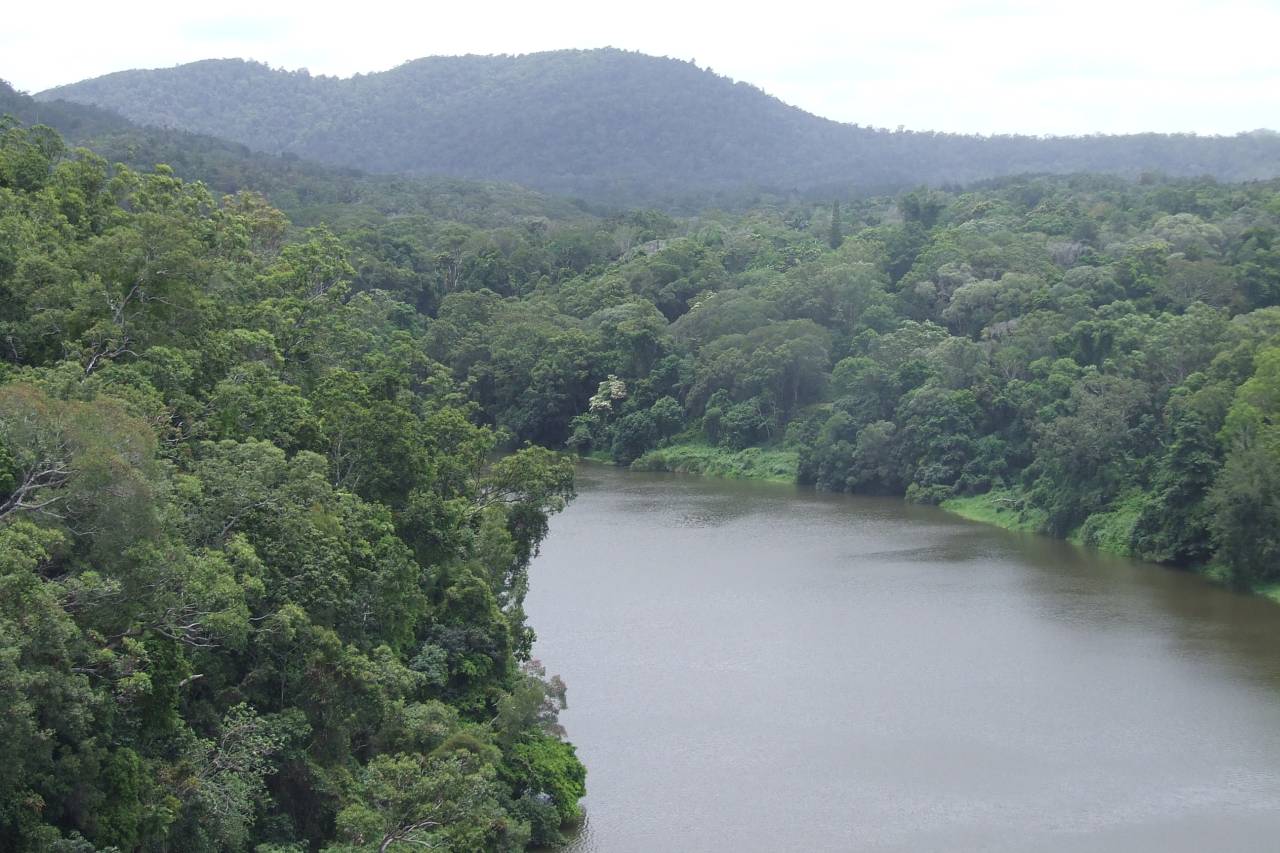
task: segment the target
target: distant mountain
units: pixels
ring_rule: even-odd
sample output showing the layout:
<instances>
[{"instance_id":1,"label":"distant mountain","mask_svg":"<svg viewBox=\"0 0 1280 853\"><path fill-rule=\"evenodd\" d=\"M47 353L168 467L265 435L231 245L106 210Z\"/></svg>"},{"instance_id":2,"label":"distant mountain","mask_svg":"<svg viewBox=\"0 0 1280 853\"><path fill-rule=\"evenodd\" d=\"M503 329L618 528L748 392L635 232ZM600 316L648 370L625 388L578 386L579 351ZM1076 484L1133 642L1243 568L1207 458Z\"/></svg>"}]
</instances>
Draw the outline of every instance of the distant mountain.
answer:
<instances>
[{"instance_id":1,"label":"distant mountain","mask_svg":"<svg viewBox=\"0 0 1280 853\"><path fill-rule=\"evenodd\" d=\"M368 174L353 168L320 164L289 154L273 154L253 150L245 144L210 135L171 128L142 126L109 109L67 101L39 102L0 80L0 116L12 116L27 125L42 123L55 128L69 144L89 148L109 161L147 172L158 164L169 165L182 179L203 181L217 193L234 193L245 188L261 192L299 224L418 213L455 221L493 226L535 218L566 220L583 216L582 206L565 199L545 195L510 183L467 181L451 178Z\"/></svg>"},{"instance_id":2,"label":"distant mountain","mask_svg":"<svg viewBox=\"0 0 1280 853\"><path fill-rule=\"evenodd\" d=\"M1148 170L1181 176L1211 175L1229 181L1280 176L1280 135L1264 131L1230 137L1155 134L1050 138L969 136L877 130L825 120L788 105L762 91L685 62L612 49L505 56L432 57L409 62L390 71L341 79L280 70L241 60L209 60L162 70L121 72L45 91L40 100L64 99L110 108L138 122L222 136L270 154L289 153L323 162L369 170L508 180L547 190L615 201L639 201L750 187L778 190L882 191L922 183L958 183L1014 173L1090 171L1135 176Z\"/></svg>"}]
</instances>

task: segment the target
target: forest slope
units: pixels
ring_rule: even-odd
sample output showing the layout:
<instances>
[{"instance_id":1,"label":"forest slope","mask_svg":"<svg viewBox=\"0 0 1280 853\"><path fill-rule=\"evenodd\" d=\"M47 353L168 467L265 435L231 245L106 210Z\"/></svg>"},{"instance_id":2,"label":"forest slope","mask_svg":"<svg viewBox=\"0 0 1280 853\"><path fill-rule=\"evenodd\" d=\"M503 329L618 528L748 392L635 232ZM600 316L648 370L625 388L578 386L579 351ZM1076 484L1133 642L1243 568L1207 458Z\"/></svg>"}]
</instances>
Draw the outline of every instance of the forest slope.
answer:
<instances>
[{"instance_id":1,"label":"forest slope","mask_svg":"<svg viewBox=\"0 0 1280 853\"><path fill-rule=\"evenodd\" d=\"M1280 175L1280 136L1264 131L1224 138L1152 134L1066 138L990 137L886 131L829 121L786 104L756 88L686 62L611 49L504 56L427 57L388 71L342 79L285 71L243 60L209 60L167 69L125 71L52 89L37 96L44 100L63 99L110 108L138 122L217 135L268 153L289 153L327 163L380 172L405 172L513 181L542 189L625 203L756 188L775 190L893 190L923 183L961 182L1016 173L1104 172L1134 177L1146 171L1244 181Z\"/></svg>"},{"instance_id":2,"label":"forest slope","mask_svg":"<svg viewBox=\"0 0 1280 853\"><path fill-rule=\"evenodd\" d=\"M555 721L565 688L530 658L533 635L522 612L529 563L554 514L574 495L571 463L533 447L491 461L501 435L479 424L446 368L423 357L425 320L383 291L362 292L343 243L325 228L299 233L256 193L215 198L202 183L184 183L165 165L143 174L66 147L49 127L0 129L0 702L0 850L372 851L405 844L455 851L515 851L556 841L560 826L579 819L585 772Z\"/></svg>"},{"instance_id":3,"label":"forest slope","mask_svg":"<svg viewBox=\"0 0 1280 853\"><path fill-rule=\"evenodd\" d=\"M581 217L583 205L505 182L394 175L375 175L356 169L321 164L292 155L264 153L214 135L161 127L140 125L109 109L65 101L41 103L0 80L0 114L30 125L43 123L55 129L70 145L86 147L113 163L122 163L134 169L148 170L160 162L170 166L179 178L202 181L212 190L227 194L249 189L265 194L277 206L287 211L295 224L379 219L387 215L419 214L492 226L537 216L554 220Z\"/></svg>"}]
</instances>

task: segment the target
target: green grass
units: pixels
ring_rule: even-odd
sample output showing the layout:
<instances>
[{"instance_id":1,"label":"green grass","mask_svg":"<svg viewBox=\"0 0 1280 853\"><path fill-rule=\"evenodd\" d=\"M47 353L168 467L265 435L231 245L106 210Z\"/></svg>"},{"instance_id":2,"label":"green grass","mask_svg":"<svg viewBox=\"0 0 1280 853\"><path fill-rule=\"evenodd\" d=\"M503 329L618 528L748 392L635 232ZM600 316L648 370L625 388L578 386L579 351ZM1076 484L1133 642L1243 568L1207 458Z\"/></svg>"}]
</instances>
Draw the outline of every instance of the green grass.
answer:
<instances>
[{"instance_id":1,"label":"green grass","mask_svg":"<svg viewBox=\"0 0 1280 853\"><path fill-rule=\"evenodd\" d=\"M1144 496L1138 493L1116 502L1112 511L1092 514L1069 538L1074 543L1089 546L1105 552L1122 556L1133 556L1131 545L1135 526L1143 510Z\"/></svg>"},{"instance_id":2,"label":"green grass","mask_svg":"<svg viewBox=\"0 0 1280 853\"><path fill-rule=\"evenodd\" d=\"M734 479L746 479L788 483L795 483L797 474L798 457L795 451L753 447L735 451L702 443L682 443L650 451L633 462L632 469L642 471L665 471Z\"/></svg>"},{"instance_id":3,"label":"green grass","mask_svg":"<svg viewBox=\"0 0 1280 853\"><path fill-rule=\"evenodd\" d=\"M1226 566L1215 563L1211 563L1194 570L1199 574L1217 583L1226 584L1230 582L1230 573Z\"/></svg>"},{"instance_id":4,"label":"green grass","mask_svg":"<svg viewBox=\"0 0 1280 853\"><path fill-rule=\"evenodd\" d=\"M1217 584L1229 587L1233 586L1230 572L1228 568L1218 563L1211 563L1193 569L1196 573ZM1246 589L1250 592L1280 604L1280 582L1258 583ZM1236 585L1234 589L1240 589Z\"/></svg>"},{"instance_id":5,"label":"green grass","mask_svg":"<svg viewBox=\"0 0 1280 853\"><path fill-rule=\"evenodd\" d=\"M970 520L990 524L1013 531L1038 532L1043 530L1046 518L1042 511L1019 509L1025 505L1017 489L1004 489L980 495L954 498L942 502L941 508ZM1133 495L1116 503L1113 511L1091 515L1083 525L1067 538L1072 543L1123 556L1131 556L1130 543L1134 526L1141 512L1143 498L1139 495ZM1229 570L1224 565L1211 563L1191 570L1213 583L1226 587L1233 587ZM1249 591L1280 604L1280 581L1254 585Z\"/></svg>"},{"instance_id":6,"label":"green grass","mask_svg":"<svg viewBox=\"0 0 1280 853\"><path fill-rule=\"evenodd\" d=\"M997 526L1009 530L1031 532L1040 531L1046 519L1041 511L1022 509L1024 503L1016 490L1002 489L979 495L952 498L940 503L941 508L967 519Z\"/></svg>"}]
</instances>

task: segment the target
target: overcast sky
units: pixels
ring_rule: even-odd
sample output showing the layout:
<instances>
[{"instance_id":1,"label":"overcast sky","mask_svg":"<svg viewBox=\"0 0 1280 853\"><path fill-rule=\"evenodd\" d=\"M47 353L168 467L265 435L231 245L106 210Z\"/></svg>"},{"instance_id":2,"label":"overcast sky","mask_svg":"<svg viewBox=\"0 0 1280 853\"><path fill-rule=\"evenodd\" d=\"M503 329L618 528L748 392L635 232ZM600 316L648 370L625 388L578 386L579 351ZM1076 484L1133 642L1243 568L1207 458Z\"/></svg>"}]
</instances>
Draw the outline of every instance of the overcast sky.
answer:
<instances>
[{"instance_id":1,"label":"overcast sky","mask_svg":"<svg viewBox=\"0 0 1280 853\"><path fill-rule=\"evenodd\" d=\"M802 0L756 4L655 0L615 6L604 2L390 2L370 0L326 8L315 0L185 2L73 2L9 4L0 36L0 77L29 92L126 68L169 66L202 58L245 57L280 67L336 75L383 70L431 54L522 53L560 48L613 46L684 59L762 88L783 100L828 118L880 127L988 133L1070 134L1151 130L1228 133L1280 125L1280 0L1168 0L1159 3L1124 0L932 2L819 3Z\"/></svg>"}]
</instances>

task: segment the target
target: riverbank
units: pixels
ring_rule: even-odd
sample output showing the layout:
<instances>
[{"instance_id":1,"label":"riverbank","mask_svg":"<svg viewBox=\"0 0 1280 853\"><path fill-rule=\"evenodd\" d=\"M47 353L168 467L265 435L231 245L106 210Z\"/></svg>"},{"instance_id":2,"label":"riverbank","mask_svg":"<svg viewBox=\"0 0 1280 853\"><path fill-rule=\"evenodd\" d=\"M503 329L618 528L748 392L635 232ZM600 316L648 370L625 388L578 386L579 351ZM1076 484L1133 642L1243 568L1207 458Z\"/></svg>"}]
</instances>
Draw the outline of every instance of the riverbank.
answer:
<instances>
[{"instance_id":1,"label":"riverbank","mask_svg":"<svg viewBox=\"0 0 1280 853\"><path fill-rule=\"evenodd\" d=\"M701 443L685 443L649 451L632 463L631 468L638 471L686 473L730 479L748 479L784 483L796 483L799 457L795 451L754 447L736 451Z\"/></svg>"},{"instance_id":2,"label":"riverbank","mask_svg":"<svg viewBox=\"0 0 1280 853\"><path fill-rule=\"evenodd\" d=\"M996 526L1007 530L1048 535L1043 533L1045 517L1041 511L1025 509L1025 502L1015 489L994 490L981 495L954 498L941 502L940 508L966 519ZM1127 546L1141 508L1136 497L1119 502L1112 512L1096 514L1065 538L1074 544L1133 559L1142 559ZM1208 564L1186 569L1220 586L1231 587L1229 572L1223 565ZM1280 583L1256 585L1244 591L1264 597L1280 604ZM1167 564L1158 564L1165 568L1179 569Z\"/></svg>"},{"instance_id":3,"label":"riverbank","mask_svg":"<svg viewBox=\"0 0 1280 853\"><path fill-rule=\"evenodd\" d=\"M631 464L631 470L646 472L670 472L728 479L742 479L794 484L797 478L798 456L795 451L754 447L736 451L701 443L683 443L649 451ZM1012 531L1044 535L1046 517L1043 511L1027 508L1025 498L1017 489L996 489L984 494L951 498L938 504L941 509L966 519ZM1064 539L1074 544L1122 557L1142 559L1132 553L1128 543L1140 510L1139 496L1118 502L1115 511L1095 514ZM1226 567L1209 564L1184 570L1197 574L1220 586L1231 587ZM1280 583L1258 584L1247 591L1280 604ZM607 454L599 453L583 457L606 464L612 464ZM1160 564L1172 570L1180 567Z\"/></svg>"},{"instance_id":4,"label":"riverbank","mask_svg":"<svg viewBox=\"0 0 1280 853\"><path fill-rule=\"evenodd\" d=\"M980 522L1015 531L1026 532L1039 532L1045 520L1042 513L1025 511L1022 499L1012 490L994 490L985 494L952 498L941 502L940 508L969 520Z\"/></svg>"}]
</instances>

